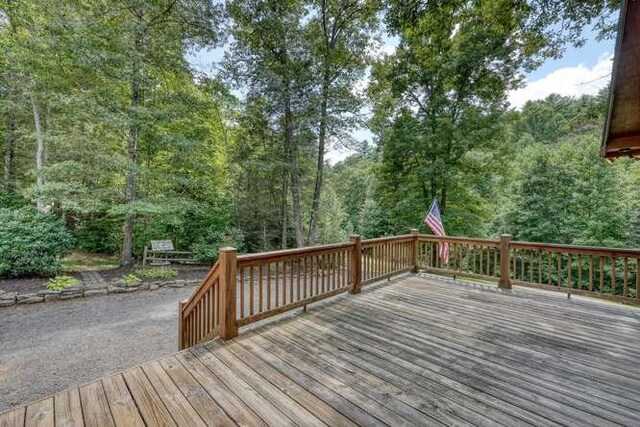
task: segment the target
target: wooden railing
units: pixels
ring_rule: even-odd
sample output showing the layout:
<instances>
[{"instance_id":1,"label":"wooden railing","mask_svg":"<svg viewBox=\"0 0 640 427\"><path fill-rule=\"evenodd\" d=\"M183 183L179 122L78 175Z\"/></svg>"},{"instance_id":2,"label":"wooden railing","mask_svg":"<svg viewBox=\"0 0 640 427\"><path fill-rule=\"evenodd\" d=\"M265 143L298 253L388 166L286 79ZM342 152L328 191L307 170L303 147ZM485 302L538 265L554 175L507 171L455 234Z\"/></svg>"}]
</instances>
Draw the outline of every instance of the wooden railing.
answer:
<instances>
[{"instance_id":1,"label":"wooden railing","mask_svg":"<svg viewBox=\"0 0 640 427\"><path fill-rule=\"evenodd\" d=\"M238 256L233 248L221 248L219 259L190 298L180 303L179 322L179 345L181 349L219 336L225 340L237 336L239 327L345 292L358 293L363 285L399 274L420 269L429 272L496 281L499 287L509 289L513 284L587 295L628 303L640 303L640 250L615 249L546 244L510 241L510 235L503 235L497 240L419 235L416 229L410 235L364 240L355 235L346 243ZM440 255L440 247L448 243L449 257L445 263Z\"/></svg>"},{"instance_id":2,"label":"wooden railing","mask_svg":"<svg viewBox=\"0 0 640 427\"><path fill-rule=\"evenodd\" d=\"M454 237L446 237L442 238L433 236L421 235L418 240L418 267L429 272L440 273L452 273L474 278L487 279L499 279L501 275L501 263L500 240L477 239ZM449 244L449 257L448 262L444 262L439 253L440 244Z\"/></svg>"},{"instance_id":3,"label":"wooden railing","mask_svg":"<svg viewBox=\"0 0 640 427\"><path fill-rule=\"evenodd\" d=\"M253 254L237 255L234 248L223 248L220 252L220 257L203 282L189 299L180 303L179 322L179 348L186 348L218 336L226 340L237 336L239 327L345 292L358 293L362 286L380 279L407 272L416 268L415 258L418 235L416 230L410 235L375 239L362 241L359 236L352 236L348 243L337 244Z\"/></svg>"},{"instance_id":4,"label":"wooden railing","mask_svg":"<svg viewBox=\"0 0 640 427\"><path fill-rule=\"evenodd\" d=\"M640 291L640 250L623 249L523 242L514 241L510 243L511 275L514 284L561 291L582 295L588 295L616 301L638 303Z\"/></svg>"},{"instance_id":5,"label":"wooden railing","mask_svg":"<svg viewBox=\"0 0 640 427\"><path fill-rule=\"evenodd\" d=\"M179 306L179 315L178 319L179 327L179 347L180 349L189 347L203 341L209 340L218 335L219 324L220 280L220 260L213 266L203 281L189 299L181 302Z\"/></svg>"},{"instance_id":6,"label":"wooden railing","mask_svg":"<svg viewBox=\"0 0 640 427\"><path fill-rule=\"evenodd\" d=\"M395 237L387 237L362 241L361 248L362 283L366 284L395 275L414 270L416 265L415 257L417 234L417 230L416 233L411 235Z\"/></svg>"},{"instance_id":7,"label":"wooden railing","mask_svg":"<svg viewBox=\"0 0 640 427\"><path fill-rule=\"evenodd\" d=\"M346 291L353 282L350 278L351 260L354 247L352 243L341 244L245 255L239 256L237 261L238 275L238 295L236 308L239 327Z\"/></svg>"}]
</instances>

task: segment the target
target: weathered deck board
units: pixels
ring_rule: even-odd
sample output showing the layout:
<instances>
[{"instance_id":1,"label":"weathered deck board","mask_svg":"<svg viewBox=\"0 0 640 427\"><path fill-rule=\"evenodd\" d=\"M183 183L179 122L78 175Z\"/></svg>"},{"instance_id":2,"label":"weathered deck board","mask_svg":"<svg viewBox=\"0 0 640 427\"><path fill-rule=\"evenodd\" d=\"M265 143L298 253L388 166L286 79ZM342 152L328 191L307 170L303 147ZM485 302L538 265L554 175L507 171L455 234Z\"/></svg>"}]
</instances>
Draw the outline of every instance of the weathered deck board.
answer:
<instances>
[{"instance_id":1,"label":"weathered deck board","mask_svg":"<svg viewBox=\"0 0 640 427\"><path fill-rule=\"evenodd\" d=\"M640 309L533 290L499 291L490 287L456 283L432 277L406 276L387 283L373 284L357 295L345 295L314 305L305 313L296 313L241 330L240 336L229 342L214 341L28 405L0 414L0 426L51 425L323 425L340 426L363 425L579 425L583 426L640 425Z\"/></svg>"}]
</instances>

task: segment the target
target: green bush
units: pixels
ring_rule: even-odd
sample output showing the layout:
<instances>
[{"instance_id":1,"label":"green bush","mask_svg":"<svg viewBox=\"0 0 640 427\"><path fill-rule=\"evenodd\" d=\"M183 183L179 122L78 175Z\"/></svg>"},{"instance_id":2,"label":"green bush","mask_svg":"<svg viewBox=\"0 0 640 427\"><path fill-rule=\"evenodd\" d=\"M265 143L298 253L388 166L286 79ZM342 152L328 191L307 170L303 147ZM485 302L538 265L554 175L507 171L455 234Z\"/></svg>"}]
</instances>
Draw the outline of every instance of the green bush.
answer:
<instances>
[{"instance_id":1,"label":"green bush","mask_svg":"<svg viewBox=\"0 0 640 427\"><path fill-rule=\"evenodd\" d=\"M127 287L137 286L141 281L141 279L137 276L133 274L123 275L118 281L118 284L123 285Z\"/></svg>"},{"instance_id":2,"label":"green bush","mask_svg":"<svg viewBox=\"0 0 640 427\"><path fill-rule=\"evenodd\" d=\"M78 284L78 280L76 278L69 276L57 276L49 280L46 285L47 289L54 291L60 291L76 285Z\"/></svg>"},{"instance_id":3,"label":"green bush","mask_svg":"<svg viewBox=\"0 0 640 427\"><path fill-rule=\"evenodd\" d=\"M241 230L237 228L230 228L221 232L212 230L209 230L204 241L199 242L192 245L191 248L195 258L202 262L211 263L218 259L218 253L220 248L229 246L231 247L235 247L239 253L245 251L244 236Z\"/></svg>"},{"instance_id":4,"label":"green bush","mask_svg":"<svg viewBox=\"0 0 640 427\"><path fill-rule=\"evenodd\" d=\"M30 208L24 208L15 210L0 208L0 277L18 277L31 275L54 276L60 271L62 258L69 253L73 246L73 238L61 220L52 214L41 214Z\"/></svg>"},{"instance_id":5,"label":"green bush","mask_svg":"<svg viewBox=\"0 0 640 427\"><path fill-rule=\"evenodd\" d=\"M177 269L169 268L164 268L160 269L154 268L147 268L136 270L136 275L147 278L173 278L178 276L178 272Z\"/></svg>"}]
</instances>

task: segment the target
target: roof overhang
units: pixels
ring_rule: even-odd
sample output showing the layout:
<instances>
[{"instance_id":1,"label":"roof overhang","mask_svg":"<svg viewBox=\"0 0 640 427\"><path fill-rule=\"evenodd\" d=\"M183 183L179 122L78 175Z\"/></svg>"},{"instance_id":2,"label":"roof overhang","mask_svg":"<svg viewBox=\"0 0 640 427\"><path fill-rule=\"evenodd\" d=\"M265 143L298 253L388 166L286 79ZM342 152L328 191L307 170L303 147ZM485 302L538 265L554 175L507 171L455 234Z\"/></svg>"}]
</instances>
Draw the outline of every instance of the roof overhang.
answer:
<instances>
[{"instance_id":1,"label":"roof overhang","mask_svg":"<svg viewBox=\"0 0 640 427\"><path fill-rule=\"evenodd\" d=\"M640 0L624 0L621 7L616 49L613 65L608 113L601 150L601 155L606 158L613 159L624 156L640 157Z\"/></svg>"}]
</instances>

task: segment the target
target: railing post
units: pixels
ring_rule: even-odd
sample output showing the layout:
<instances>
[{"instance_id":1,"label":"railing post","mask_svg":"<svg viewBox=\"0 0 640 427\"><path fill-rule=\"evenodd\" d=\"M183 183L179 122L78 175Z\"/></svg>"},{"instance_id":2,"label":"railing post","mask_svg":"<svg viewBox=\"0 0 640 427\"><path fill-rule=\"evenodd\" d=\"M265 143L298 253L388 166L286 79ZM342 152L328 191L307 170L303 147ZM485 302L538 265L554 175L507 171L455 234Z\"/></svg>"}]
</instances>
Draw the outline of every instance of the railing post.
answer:
<instances>
[{"instance_id":1,"label":"railing post","mask_svg":"<svg viewBox=\"0 0 640 427\"><path fill-rule=\"evenodd\" d=\"M220 302L219 335L224 340L232 339L238 335L238 327L236 317L236 286L237 253L235 248L226 247L220 249L219 253L220 267L220 279L219 284L220 288L219 292Z\"/></svg>"},{"instance_id":2,"label":"railing post","mask_svg":"<svg viewBox=\"0 0 640 427\"><path fill-rule=\"evenodd\" d=\"M414 241L412 252L412 257L413 267L412 271L413 273L417 273L419 269L418 261L419 247L419 233L418 229L412 229L411 228L410 233L413 237Z\"/></svg>"},{"instance_id":3,"label":"railing post","mask_svg":"<svg viewBox=\"0 0 640 427\"><path fill-rule=\"evenodd\" d=\"M510 245L511 235L507 234L502 234L500 237L500 262L501 266L500 273L501 271L500 278L498 284L498 288L508 289L512 289L512 284L510 278Z\"/></svg>"},{"instance_id":4,"label":"railing post","mask_svg":"<svg viewBox=\"0 0 640 427\"><path fill-rule=\"evenodd\" d=\"M179 302L178 319L178 349L182 351L185 347L184 342L184 336L183 313L183 309L188 300L183 300Z\"/></svg>"},{"instance_id":5,"label":"railing post","mask_svg":"<svg viewBox=\"0 0 640 427\"><path fill-rule=\"evenodd\" d=\"M352 257L351 262L352 268L351 287L349 291L352 295L360 292L361 288L362 275L361 266L361 236L357 235L352 235L349 242L354 243L354 248L352 252Z\"/></svg>"}]
</instances>

